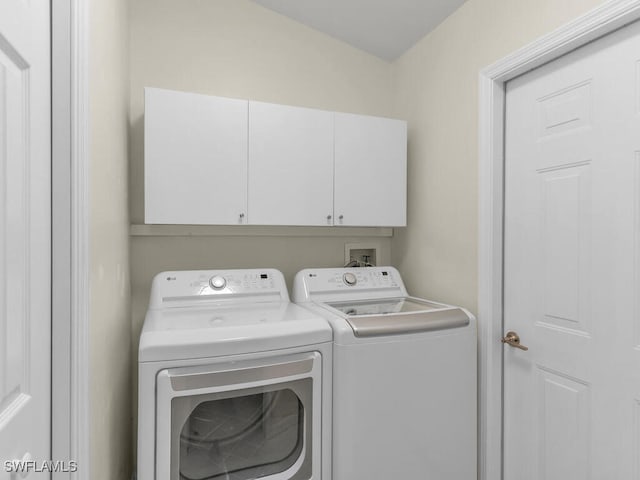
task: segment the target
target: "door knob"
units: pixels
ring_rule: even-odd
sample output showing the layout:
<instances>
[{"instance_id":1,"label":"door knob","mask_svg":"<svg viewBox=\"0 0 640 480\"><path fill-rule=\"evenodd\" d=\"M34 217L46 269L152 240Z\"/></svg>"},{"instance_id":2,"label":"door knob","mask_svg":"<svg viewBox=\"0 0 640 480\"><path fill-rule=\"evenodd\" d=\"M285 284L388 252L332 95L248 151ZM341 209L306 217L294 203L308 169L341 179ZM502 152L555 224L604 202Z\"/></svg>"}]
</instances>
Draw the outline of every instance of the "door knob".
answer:
<instances>
[{"instance_id":1,"label":"door knob","mask_svg":"<svg viewBox=\"0 0 640 480\"><path fill-rule=\"evenodd\" d=\"M522 350L527 351L528 347L520 344L520 338L517 333L513 331L508 331L506 336L501 339L501 342Z\"/></svg>"}]
</instances>

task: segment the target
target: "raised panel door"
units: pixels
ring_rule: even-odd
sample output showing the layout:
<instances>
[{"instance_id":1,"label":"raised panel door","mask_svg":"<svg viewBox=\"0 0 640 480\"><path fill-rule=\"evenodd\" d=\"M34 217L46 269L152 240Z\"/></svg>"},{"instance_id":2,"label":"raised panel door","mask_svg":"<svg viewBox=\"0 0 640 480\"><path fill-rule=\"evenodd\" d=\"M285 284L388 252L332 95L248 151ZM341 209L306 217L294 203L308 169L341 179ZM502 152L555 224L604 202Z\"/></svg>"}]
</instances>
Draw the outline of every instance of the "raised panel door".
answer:
<instances>
[{"instance_id":1,"label":"raised panel door","mask_svg":"<svg viewBox=\"0 0 640 480\"><path fill-rule=\"evenodd\" d=\"M516 331L528 351L504 346L504 480L608 479L624 480L640 476L640 433L638 411L640 399L640 304L637 297L640 290L640 102L640 24L633 24L508 83L506 103L504 329Z\"/></svg>"},{"instance_id":2,"label":"raised panel door","mask_svg":"<svg viewBox=\"0 0 640 480\"><path fill-rule=\"evenodd\" d=\"M0 479L18 478L22 474L31 474L36 465L17 464L11 461L33 459L40 468L51 456L51 294L51 222L50 71L50 5L48 1L7 0L0 3L0 441ZM38 478L49 478L48 472Z\"/></svg>"}]
</instances>

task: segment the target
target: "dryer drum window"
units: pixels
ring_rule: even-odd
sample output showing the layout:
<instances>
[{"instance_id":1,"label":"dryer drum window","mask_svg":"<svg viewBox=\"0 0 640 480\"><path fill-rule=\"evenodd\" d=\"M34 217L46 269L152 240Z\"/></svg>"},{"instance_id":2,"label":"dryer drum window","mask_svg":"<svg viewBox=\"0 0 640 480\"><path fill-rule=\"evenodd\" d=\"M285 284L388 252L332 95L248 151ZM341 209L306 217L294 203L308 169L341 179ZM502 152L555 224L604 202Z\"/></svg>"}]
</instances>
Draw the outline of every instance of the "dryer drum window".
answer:
<instances>
[{"instance_id":1,"label":"dryer drum window","mask_svg":"<svg viewBox=\"0 0 640 480\"><path fill-rule=\"evenodd\" d=\"M176 397L171 400L171 434L172 480L244 480L269 477L289 470L293 478L304 478L309 462L304 462L308 451L310 456L311 438L310 405L312 380L308 378L284 383L220 393Z\"/></svg>"}]
</instances>

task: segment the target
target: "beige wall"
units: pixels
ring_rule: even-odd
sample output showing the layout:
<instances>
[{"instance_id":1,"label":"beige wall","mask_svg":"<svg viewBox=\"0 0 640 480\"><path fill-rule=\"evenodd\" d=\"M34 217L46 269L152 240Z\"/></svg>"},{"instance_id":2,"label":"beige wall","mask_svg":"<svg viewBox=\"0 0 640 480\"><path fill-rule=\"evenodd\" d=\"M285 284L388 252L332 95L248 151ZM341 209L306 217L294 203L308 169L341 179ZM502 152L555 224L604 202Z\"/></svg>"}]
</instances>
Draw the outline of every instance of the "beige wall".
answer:
<instances>
[{"instance_id":1,"label":"beige wall","mask_svg":"<svg viewBox=\"0 0 640 480\"><path fill-rule=\"evenodd\" d=\"M392 263L399 268L412 293L466 306L475 312L477 304L478 153L478 86L479 70L600 4L601 0L469 0L464 5L396 62L394 66L395 84L394 115L409 121L408 197L408 228L397 230L392 242Z\"/></svg>"},{"instance_id":2,"label":"beige wall","mask_svg":"<svg viewBox=\"0 0 640 480\"><path fill-rule=\"evenodd\" d=\"M301 106L368 114L388 115L392 108L392 72L389 64L247 0L132 0L131 51L131 205L132 223L143 223L144 194L143 187L143 87L148 86Z\"/></svg>"},{"instance_id":3,"label":"beige wall","mask_svg":"<svg viewBox=\"0 0 640 480\"><path fill-rule=\"evenodd\" d=\"M126 0L91 0L90 5L90 115L91 197L90 201L91 309L90 325L91 397L91 474L80 475L95 480L129 479L131 472L131 389L130 320L128 179L128 158L127 153L128 131L128 4Z\"/></svg>"},{"instance_id":4,"label":"beige wall","mask_svg":"<svg viewBox=\"0 0 640 480\"><path fill-rule=\"evenodd\" d=\"M133 334L133 347L136 352L139 334L148 304L148 299L153 276L157 273L170 270L246 268L263 268L274 267L282 271L290 288L295 273L304 267L329 267L342 266L344 262L344 243L374 243L380 246L381 263L390 263L390 247L391 239L387 237L310 237L304 235L305 229L300 229L303 236L256 236L186 237L133 237L131 242L133 303L132 308ZM263 229L267 232L273 232L273 229Z\"/></svg>"},{"instance_id":5,"label":"beige wall","mask_svg":"<svg viewBox=\"0 0 640 480\"><path fill-rule=\"evenodd\" d=\"M390 64L246 0L131 0L130 113L130 210L132 224L144 223L143 118L143 87L149 86L323 109L388 116L392 109L392 70ZM147 306L151 279L162 270L179 269L271 267L282 270L290 285L295 271L310 266L342 266L344 262L344 244L356 242L378 243L383 262L390 262L390 237L373 237L359 229L356 236L318 236L312 229L298 228L290 235L281 236L283 228L260 228L257 236L246 236L241 226L233 236L222 235L229 230L212 228L213 235L191 237L131 236L132 324L132 352L137 353L139 334Z\"/></svg>"},{"instance_id":6,"label":"beige wall","mask_svg":"<svg viewBox=\"0 0 640 480\"><path fill-rule=\"evenodd\" d=\"M246 0L133 0L131 13L130 100L130 210L132 224L144 224L143 87L148 86L325 109L376 115L389 115L392 109L392 72L390 64ZM265 228L261 236L245 236L241 227L237 227L237 236L220 235L212 228L213 235L205 237L132 236L131 245L132 294L134 302L133 345L135 349L153 275L165 269L251 267L270 266L283 270L289 281L297 270L307 266L341 266L344 262L344 243L376 241L381 246L383 259L390 261L390 238L350 237L320 237L301 227L291 236L272 236L282 230Z\"/></svg>"}]
</instances>

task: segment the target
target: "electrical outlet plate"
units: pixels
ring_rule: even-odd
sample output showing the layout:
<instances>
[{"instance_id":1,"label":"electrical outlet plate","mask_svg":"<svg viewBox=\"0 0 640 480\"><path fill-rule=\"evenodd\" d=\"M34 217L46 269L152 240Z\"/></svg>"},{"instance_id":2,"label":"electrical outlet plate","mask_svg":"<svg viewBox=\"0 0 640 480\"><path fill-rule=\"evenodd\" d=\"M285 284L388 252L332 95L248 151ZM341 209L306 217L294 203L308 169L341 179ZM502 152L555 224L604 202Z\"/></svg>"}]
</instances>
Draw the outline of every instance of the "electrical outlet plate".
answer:
<instances>
[{"instance_id":1,"label":"electrical outlet plate","mask_svg":"<svg viewBox=\"0 0 640 480\"><path fill-rule=\"evenodd\" d=\"M345 265L346 265L353 261L357 261L359 266L376 266L380 256L380 245L373 243L347 243L345 246Z\"/></svg>"}]
</instances>

